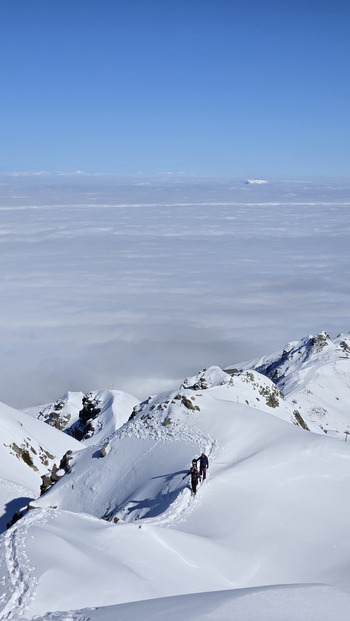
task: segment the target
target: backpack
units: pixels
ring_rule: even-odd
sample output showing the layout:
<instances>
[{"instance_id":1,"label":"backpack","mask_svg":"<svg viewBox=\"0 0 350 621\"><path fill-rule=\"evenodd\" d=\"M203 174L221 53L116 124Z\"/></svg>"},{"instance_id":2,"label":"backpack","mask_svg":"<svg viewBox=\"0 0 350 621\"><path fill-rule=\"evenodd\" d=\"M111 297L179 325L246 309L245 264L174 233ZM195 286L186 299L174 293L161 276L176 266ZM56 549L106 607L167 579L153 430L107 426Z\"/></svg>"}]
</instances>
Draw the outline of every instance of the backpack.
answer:
<instances>
[{"instance_id":1,"label":"backpack","mask_svg":"<svg viewBox=\"0 0 350 621\"><path fill-rule=\"evenodd\" d=\"M190 470L191 476L191 480L196 483L198 483L199 475L198 470L196 466L191 466Z\"/></svg>"}]
</instances>

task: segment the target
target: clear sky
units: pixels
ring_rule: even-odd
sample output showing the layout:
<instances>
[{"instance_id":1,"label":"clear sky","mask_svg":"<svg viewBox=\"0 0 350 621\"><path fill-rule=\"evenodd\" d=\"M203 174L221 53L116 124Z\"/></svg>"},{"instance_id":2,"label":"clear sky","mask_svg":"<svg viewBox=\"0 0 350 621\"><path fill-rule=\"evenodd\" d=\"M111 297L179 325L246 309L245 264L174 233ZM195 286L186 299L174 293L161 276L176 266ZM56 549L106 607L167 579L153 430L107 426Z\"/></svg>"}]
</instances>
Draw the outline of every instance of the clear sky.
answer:
<instances>
[{"instance_id":1,"label":"clear sky","mask_svg":"<svg viewBox=\"0 0 350 621\"><path fill-rule=\"evenodd\" d=\"M350 3L346 0L141 0L2 0L0 23L1 83L0 114L1 124L0 171L71 171L131 173L167 171L206 174L297 176L348 175L350 160L349 112L350 108Z\"/></svg>"}]
</instances>

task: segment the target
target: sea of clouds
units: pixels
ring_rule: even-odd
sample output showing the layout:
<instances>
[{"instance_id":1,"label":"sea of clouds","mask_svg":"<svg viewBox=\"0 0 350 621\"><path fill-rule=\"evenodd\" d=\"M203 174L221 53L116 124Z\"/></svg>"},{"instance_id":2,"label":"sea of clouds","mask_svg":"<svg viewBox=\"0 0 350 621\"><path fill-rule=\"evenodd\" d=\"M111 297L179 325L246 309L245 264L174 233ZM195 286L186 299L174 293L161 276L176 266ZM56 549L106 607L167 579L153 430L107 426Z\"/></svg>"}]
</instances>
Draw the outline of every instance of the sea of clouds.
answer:
<instances>
[{"instance_id":1,"label":"sea of clouds","mask_svg":"<svg viewBox=\"0 0 350 621\"><path fill-rule=\"evenodd\" d=\"M202 178L161 174L150 178L143 175L122 177L112 175L58 174L0 174L0 246L1 268L0 343L1 351L0 400L19 408L55 400L67 391L107 388L129 391L139 399L177 384L179 380L213 364L230 365L282 349L286 343L325 329L331 336L349 331L350 283L350 180L273 181L258 185L230 178Z\"/></svg>"}]
</instances>

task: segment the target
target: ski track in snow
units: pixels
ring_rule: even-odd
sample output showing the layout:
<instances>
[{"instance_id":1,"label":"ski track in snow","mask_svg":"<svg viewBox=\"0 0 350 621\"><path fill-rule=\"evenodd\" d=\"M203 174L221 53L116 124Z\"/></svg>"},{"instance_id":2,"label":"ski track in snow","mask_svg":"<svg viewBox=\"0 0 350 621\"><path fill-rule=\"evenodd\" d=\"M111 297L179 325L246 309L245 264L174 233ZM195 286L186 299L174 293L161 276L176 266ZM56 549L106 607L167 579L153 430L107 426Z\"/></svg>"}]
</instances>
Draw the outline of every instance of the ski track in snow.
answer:
<instances>
[{"instance_id":1,"label":"ski track in snow","mask_svg":"<svg viewBox=\"0 0 350 621\"><path fill-rule=\"evenodd\" d=\"M194 497L186 484L186 488L179 493L175 500L163 514L155 518L141 518L142 521L141 528L143 524L158 526L165 526L167 527L177 523L185 521L188 516L194 509L197 503L199 490L201 486L200 484L197 488L197 495Z\"/></svg>"},{"instance_id":2,"label":"ski track in snow","mask_svg":"<svg viewBox=\"0 0 350 621\"><path fill-rule=\"evenodd\" d=\"M29 527L38 519L45 522L45 515L50 509L44 510L39 515L35 512L27 514L25 526L16 524L9 529L4 536L3 556L0 563L7 565L7 575L3 579L3 586L6 586L6 593L0 597L0 621L14 620L23 615L27 605L34 599L37 581L34 575L35 569L31 567L25 550ZM134 421L132 425L117 432L120 437L133 436L142 439L156 439L155 444L148 449L146 453L155 450L157 446L165 441L179 441L198 445L208 456L212 460L216 452L217 442L198 428L185 426L178 423L171 431L159 425L145 428L144 424L139 421ZM186 485L185 489L180 489L175 499L167 509L161 515L154 518L140 518L140 525L170 526L177 522L183 522L194 509L199 499L191 495L188 483L181 481L175 489L170 491L169 483L165 493L176 491L182 483ZM78 621L77 616L72 616L68 611L65 621ZM138 461L142 460L146 454L142 454ZM82 616L79 621L85 621L86 617Z\"/></svg>"},{"instance_id":3,"label":"ski track in snow","mask_svg":"<svg viewBox=\"0 0 350 621\"><path fill-rule=\"evenodd\" d=\"M122 482L137 465L144 459L146 455L155 449L157 445L161 442L161 439L159 438L154 445L149 448L146 452L141 454L140 456L133 464L124 474L121 478L119 482Z\"/></svg>"},{"instance_id":4,"label":"ski track in snow","mask_svg":"<svg viewBox=\"0 0 350 621\"><path fill-rule=\"evenodd\" d=\"M4 550L1 565L6 563L8 575L3 580L3 585L6 585L6 594L0 598L0 604L2 608L0 612L0 620L4 620L17 619L19 615L22 615L26 606L34 597L37 582L34 576L34 568L30 567L29 560L26 554L25 548L29 526L39 518L34 511L33 515L27 515L26 520L25 527L16 525L12 526L4 535ZM42 520L43 516L41 512L40 519Z\"/></svg>"},{"instance_id":5,"label":"ski track in snow","mask_svg":"<svg viewBox=\"0 0 350 621\"><path fill-rule=\"evenodd\" d=\"M186 426L179 423L175 424L171 430L167 430L163 425L157 424L150 425L145 428L145 424L139 421L135 421L127 427L119 429L115 435L122 437L127 437L132 436L141 439L154 439L158 441L150 450L153 450L159 441L176 441L197 444L201 447L206 447L204 449L208 456L212 456L216 448L216 441L211 438L208 434L204 434L199 428Z\"/></svg>"},{"instance_id":6,"label":"ski track in snow","mask_svg":"<svg viewBox=\"0 0 350 621\"><path fill-rule=\"evenodd\" d=\"M190 483L185 483L182 479L176 488L172 491L174 492L182 483L186 485L185 489L179 492L175 499L166 510L161 515L154 518L143 518L142 523L146 524L164 526L170 526L176 523L182 522L186 520L188 516L195 508L198 496L193 496L190 490ZM217 443L210 438L211 444L210 449L205 451L209 458L212 460L216 449ZM199 484L197 488L197 495L203 485ZM209 436L202 436L202 440L209 440ZM206 480L205 486L208 486L208 481Z\"/></svg>"},{"instance_id":7,"label":"ski track in snow","mask_svg":"<svg viewBox=\"0 0 350 621\"><path fill-rule=\"evenodd\" d=\"M154 518L141 518L140 520L144 524L164 526L170 526L176 522L183 522L195 507L197 499L190 493L188 484L184 483L187 487L179 492L175 499L165 511L161 515ZM205 452L210 460L214 459L214 455L217 448L217 442L211 438L208 434L204 434L199 428L193 427L189 428L182 425L178 425L175 432L166 432L160 427L156 432L162 436L150 450L154 449L161 439L171 439L178 441L198 444L199 447L205 447ZM179 484L172 490L167 486L166 492L174 492L184 482L181 480Z\"/></svg>"},{"instance_id":8,"label":"ski track in snow","mask_svg":"<svg viewBox=\"0 0 350 621\"><path fill-rule=\"evenodd\" d=\"M199 428L186 426L177 421L170 430L154 420L152 424L145 426L144 422L136 420L130 424L123 426L114 434L121 438L124 437L135 437L141 439L148 439L153 438L156 442L145 453L141 454L139 458L127 472L123 476L121 480L125 479L132 468L145 458L148 453L156 449L157 446L165 441L184 442L198 445L200 452L204 451L210 460L214 459L214 455L217 448L217 442L211 438L209 434L204 434ZM163 513L159 516L152 518L135 517L130 523L138 521L143 524L170 526L176 522L181 522L185 520L188 514L192 512L195 506L194 499L189 493L188 483L182 483L187 486L185 490L180 490L175 499ZM175 492L182 482L182 480L172 491L168 483L164 493ZM117 512L117 506L112 509L109 508L108 514L112 516ZM124 507L125 512L128 507L128 503Z\"/></svg>"}]
</instances>

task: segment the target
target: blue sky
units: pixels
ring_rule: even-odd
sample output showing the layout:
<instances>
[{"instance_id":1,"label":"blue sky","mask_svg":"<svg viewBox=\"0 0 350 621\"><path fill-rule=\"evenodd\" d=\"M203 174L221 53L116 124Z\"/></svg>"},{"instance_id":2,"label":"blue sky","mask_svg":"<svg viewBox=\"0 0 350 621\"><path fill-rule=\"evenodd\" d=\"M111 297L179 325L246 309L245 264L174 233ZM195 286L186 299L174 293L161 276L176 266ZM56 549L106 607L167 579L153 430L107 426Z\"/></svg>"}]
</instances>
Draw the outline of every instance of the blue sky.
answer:
<instances>
[{"instance_id":1,"label":"blue sky","mask_svg":"<svg viewBox=\"0 0 350 621\"><path fill-rule=\"evenodd\" d=\"M0 101L1 134L0 171L73 171L126 173L167 171L209 175L286 176L347 176L349 171L350 149L349 121L350 99L349 63L350 59L350 5L348 1L248 0L142 0L2 0L0 27L1 78L2 94Z\"/></svg>"}]
</instances>

